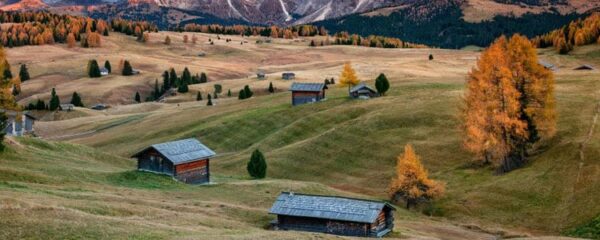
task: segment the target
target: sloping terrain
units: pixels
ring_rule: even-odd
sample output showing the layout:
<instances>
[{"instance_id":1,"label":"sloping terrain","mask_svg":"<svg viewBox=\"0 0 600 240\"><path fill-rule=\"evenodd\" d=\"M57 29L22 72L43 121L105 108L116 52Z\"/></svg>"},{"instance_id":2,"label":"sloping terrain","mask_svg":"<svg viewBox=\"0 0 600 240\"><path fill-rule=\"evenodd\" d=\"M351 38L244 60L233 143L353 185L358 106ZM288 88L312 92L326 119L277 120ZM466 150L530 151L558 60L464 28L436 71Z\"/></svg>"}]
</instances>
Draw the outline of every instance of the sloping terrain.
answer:
<instances>
[{"instance_id":1,"label":"sloping terrain","mask_svg":"<svg viewBox=\"0 0 600 240\"><path fill-rule=\"evenodd\" d=\"M600 212L599 206L600 182L596 181L600 176L599 148L600 132L591 131L600 98L600 84L595 77L597 72L581 72L570 70L581 64L600 64L597 46L582 47L568 56L559 56L548 50L541 51L541 58L558 66L557 91L559 118L557 137L543 144L525 168L497 177L491 169L482 169L470 166L471 155L462 149L457 115L465 76L477 57L478 52L431 49L376 49L346 46L310 48L304 43L291 40L278 40L271 44L252 44L253 38L243 45L217 42L218 50L204 60L168 58L187 48L178 39L169 48L159 44L140 47L134 42L121 47L133 56L139 48L154 57L146 59L139 57L134 65L165 59L178 67L193 63L211 70L211 75L221 76L208 83L190 86L191 93L170 98L167 103L159 103L118 106L98 114L50 122L38 122L37 131L43 138L74 142L126 157L149 144L189 137L196 137L219 153L213 164L213 171L219 175L239 178L246 175L245 164L252 150L258 148L265 153L269 167L267 176L277 179L317 182L339 190L372 196L383 199L396 157L407 143L413 144L433 177L448 183L448 195L423 211L458 223L481 227L497 235L510 236L525 234L539 235L558 234L596 218ZM346 89L330 86L326 102L291 108L289 94L285 91L290 83L279 78L282 71L295 71L300 82L321 82L324 78L337 77L346 60L351 60L360 78L372 85L372 79L383 71L391 81L392 88L388 96L366 101L353 101L346 98ZM190 102L197 92L212 93L213 83L235 93L247 84L257 93L255 97L242 101L222 95L213 107L206 107L206 101ZM257 68L265 69L269 81L257 81L253 76ZM272 81L279 92L268 96L264 90ZM88 82L96 80L82 79L79 89L85 89ZM177 39L181 34L160 32ZM430 52L435 56L435 61L426 60ZM242 41L241 37L232 37L234 43ZM13 56L15 49L8 51L9 59Z\"/></svg>"}]
</instances>

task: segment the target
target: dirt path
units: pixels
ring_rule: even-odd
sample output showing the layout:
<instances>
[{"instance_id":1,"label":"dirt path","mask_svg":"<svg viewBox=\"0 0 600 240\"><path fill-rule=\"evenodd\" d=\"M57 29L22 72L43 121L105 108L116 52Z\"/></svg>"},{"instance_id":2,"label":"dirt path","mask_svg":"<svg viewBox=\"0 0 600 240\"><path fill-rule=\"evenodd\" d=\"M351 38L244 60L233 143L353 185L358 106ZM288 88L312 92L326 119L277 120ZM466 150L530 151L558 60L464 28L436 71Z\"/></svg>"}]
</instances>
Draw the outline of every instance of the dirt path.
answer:
<instances>
[{"instance_id":1,"label":"dirt path","mask_svg":"<svg viewBox=\"0 0 600 240\"><path fill-rule=\"evenodd\" d=\"M579 154L580 161L578 167L578 173L576 181L576 183L579 182L581 171L583 167L585 164L585 156L584 152L585 148L591 140L593 136L598 120L600 116L600 102L597 103L597 104L595 113L593 118L591 124L590 128L584 140L580 145Z\"/></svg>"}]
</instances>

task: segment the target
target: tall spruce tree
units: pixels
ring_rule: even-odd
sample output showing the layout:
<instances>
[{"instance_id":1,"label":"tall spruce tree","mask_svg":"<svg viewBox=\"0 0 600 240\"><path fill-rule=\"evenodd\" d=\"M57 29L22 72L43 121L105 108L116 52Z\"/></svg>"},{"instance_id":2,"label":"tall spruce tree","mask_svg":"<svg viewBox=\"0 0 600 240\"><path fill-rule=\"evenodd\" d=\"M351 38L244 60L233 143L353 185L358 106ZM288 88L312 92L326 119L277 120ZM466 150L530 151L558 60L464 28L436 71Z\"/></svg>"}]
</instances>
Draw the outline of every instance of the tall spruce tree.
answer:
<instances>
[{"instance_id":1,"label":"tall spruce tree","mask_svg":"<svg viewBox=\"0 0 600 240\"><path fill-rule=\"evenodd\" d=\"M56 93L55 88L52 88L51 95L51 97L48 108L49 108L50 111L54 111L58 109L60 106L60 100L57 94Z\"/></svg>"},{"instance_id":2,"label":"tall spruce tree","mask_svg":"<svg viewBox=\"0 0 600 240\"><path fill-rule=\"evenodd\" d=\"M245 92L243 89L239 91L238 98L239 100L243 100L247 98L245 94Z\"/></svg>"},{"instance_id":3,"label":"tall spruce tree","mask_svg":"<svg viewBox=\"0 0 600 240\"><path fill-rule=\"evenodd\" d=\"M212 99L212 97L209 93L207 96L207 106L213 106Z\"/></svg>"},{"instance_id":4,"label":"tall spruce tree","mask_svg":"<svg viewBox=\"0 0 600 240\"><path fill-rule=\"evenodd\" d=\"M176 72L174 68L172 68L171 67L169 76L170 82L170 86L173 87L178 87L179 81L179 79Z\"/></svg>"},{"instance_id":5,"label":"tall spruce tree","mask_svg":"<svg viewBox=\"0 0 600 240\"><path fill-rule=\"evenodd\" d=\"M0 112L0 129L2 129L0 132L0 152L4 151L5 148L4 143L4 139L6 134L4 130L5 129L7 128L8 123L8 119L5 113L4 112Z\"/></svg>"},{"instance_id":6,"label":"tall spruce tree","mask_svg":"<svg viewBox=\"0 0 600 240\"><path fill-rule=\"evenodd\" d=\"M170 76L168 71L164 71L163 75L163 91L167 91L171 89L171 85Z\"/></svg>"},{"instance_id":7,"label":"tall spruce tree","mask_svg":"<svg viewBox=\"0 0 600 240\"><path fill-rule=\"evenodd\" d=\"M188 85L192 83L192 76L188 68L186 67L185 66L181 79L181 84L183 84Z\"/></svg>"},{"instance_id":8,"label":"tall spruce tree","mask_svg":"<svg viewBox=\"0 0 600 240\"><path fill-rule=\"evenodd\" d=\"M28 80L30 80L30 75L28 71L27 66L24 64L23 63L20 67L19 76L22 82L24 82Z\"/></svg>"},{"instance_id":9,"label":"tall spruce tree","mask_svg":"<svg viewBox=\"0 0 600 240\"><path fill-rule=\"evenodd\" d=\"M91 78L97 78L101 77L100 69L96 60L90 60L88 63L88 69L87 67L88 72L88 76Z\"/></svg>"},{"instance_id":10,"label":"tall spruce tree","mask_svg":"<svg viewBox=\"0 0 600 240\"><path fill-rule=\"evenodd\" d=\"M197 92L196 100L198 101L202 101L203 100L202 95L200 91Z\"/></svg>"},{"instance_id":11,"label":"tall spruce tree","mask_svg":"<svg viewBox=\"0 0 600 240\"><path fill-rule=\"evenodd\" d=\"M384 96L385 94L389 89L390 85L388 80L385 74L381 73L376 79L375 85L378 92L381 96Z\"/></svg>"},{"instance_id":12,"label":"tall spruce tree","mask_svg":"<svg viewBox=\"0 0 600 240\"><path fill-rule=\"evenodd\" d=\"M274 93L275 91L274 87L273 86L272 82L270 82L268 89L269 93Z\"/></svg>"},{"instance_id":13,"label":"tall spruce tree","mask_svg":"<svg viewBox=\"0 0 600 240\"><path fill-rule=\"evenodd\" d=\"M228 95L228 97L232 97L232 94L231 89L228 89L227 97Z\"/></svg>"},{"instance_id":14,"label":"tall spruce tree","mask_svg":"<svg viewBox=\"0 0 600 240\"><path fill-rule=\"evenodd\" d=\"M77 92L73 92L72 99L71 97L71 102L69 102L75 106L80 107L84 107L84 105L81 98Z\"/></svg>"},{"instance_id":15,"label":"tall spruce tree","mask_svg":"<svg viewBox=\"0 0 600 240\"><path fill-rule=\"evenodd\" d=\"M200 83L207 83L208 81L208 79L206 73L202 72L200 76Z\"/></svg>"},{"instance_id":16,"label":"tall spruce tree","mask_svg":"<svg viewBox=\"0 0 600 240\"><path fill-rule=\"evenodd\" d=\"M256 149L252 154L250 160L247 165L247 170L249 174L252 178L258 179L262 179L266 177L267 169L267 164L264 155L259 151L261 150Z\"/></svg>"},{"instance_id":17,"label":"tall spruce tree","mask_svg":"<svg viewBox=\"0 0 600 240\"><path fill-rule=\"evenodd\" d=\"M244 91L246 98L251 98L253 95L253 93L248 85L245 85L244 90Z\"/></svg>"},{"instance_id":18,"label":"tall spruce tree","mask_svg":"<svg viewBox=\"0 0 600 240\"><path fill-rule=\"evenodd\" d=\"M133 75L133 69L129 61L127 60L125 60L123 66L122 75L125 76L129 76Z\"/></svg>"},{"instance_id":19,"label":"tall spruce tree","mask_svg":"<svg viewBox=\"0 0 600 240\"><path fill-rule=\"evenodd\" d=\"M139 93L140 92L136 92L135 96L134 97L135 102L140 103L141 103L141 97Z\"/></svg>"},{"instance_id":20,"label":"tall spruce tree","mask_svg":"<svg viewBox=\"0 0 600 240\"><path fill-rule=\"evenodd\" d=\"M112 72L112 68L110 62L107 60L106 60L104 66L104 68L106 68L110 74Z\"/></svg>"},{"instance_id":21,"label":"tall spruce tree","mask_svg":"<svg viewBox=\"0 0 600 240\"><path fill-rule=\"evenodd\" d=\"M153 91L154 100L158 100L162 94L161 89L160 91L161 87L160 89L158 82L158 79L155 79L154 92Z\"/></svg>"}]
</instances>

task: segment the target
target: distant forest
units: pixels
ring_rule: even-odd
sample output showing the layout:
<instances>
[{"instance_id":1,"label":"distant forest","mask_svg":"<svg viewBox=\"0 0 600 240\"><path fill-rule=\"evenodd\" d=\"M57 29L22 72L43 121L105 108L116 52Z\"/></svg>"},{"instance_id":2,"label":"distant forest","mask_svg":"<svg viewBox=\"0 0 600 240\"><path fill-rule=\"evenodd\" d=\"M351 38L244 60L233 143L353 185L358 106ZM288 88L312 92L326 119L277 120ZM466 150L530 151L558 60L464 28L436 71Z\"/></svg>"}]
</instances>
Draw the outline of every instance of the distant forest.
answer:
<instances>
[{"instance_id":1,"label":"distant forest","mask_svg":"<svg viewBox=\"0 0 600 240\"><path fill-rule=\"evenodd\" d=\"M487 46L501 35L511 35L515 33L520 33L529 37L537 36L558 28L585 15L577 14L562 15L558 13L526 14L520 17L497 16L491 21L486 21L479 23L472 23L462 20L463 15L459 5L452 5L435 10L427 19L415 18L411 12L401 10L393 13L388 16L363 16L359 14L313 23L317 26L324 26L329 32L339 32L346 31L364 36L373 35L380 35L399 38L410 42L445 48L460 48L471 45L482 46Z\"/></svg>"}]
</instances>

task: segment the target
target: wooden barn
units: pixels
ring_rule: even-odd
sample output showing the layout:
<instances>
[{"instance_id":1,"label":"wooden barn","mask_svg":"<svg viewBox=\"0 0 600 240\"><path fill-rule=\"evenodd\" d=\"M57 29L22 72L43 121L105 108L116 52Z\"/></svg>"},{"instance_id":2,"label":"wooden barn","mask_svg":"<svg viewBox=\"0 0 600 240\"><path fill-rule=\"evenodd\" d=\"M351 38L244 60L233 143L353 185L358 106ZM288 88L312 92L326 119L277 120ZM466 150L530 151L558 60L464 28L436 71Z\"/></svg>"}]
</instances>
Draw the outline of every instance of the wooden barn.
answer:
<instances>
[{"instance_id":1,"label":"wooden barn","mask_svg":"<svg viewBox=\"0 0 600 240\"><path fill-rule=\"evenodd\" d=\"M350 97L357 99L367 99L375 97L379 96L378 95L377 91L368 86L364 83L361 83L351 88L349 93Z\"/></svg>"},{"instance_id":2,"label":"wooden barn","mask_svg":"<svg viewBox=\"0 0 600 240\"><path fill-rule=\"evenodd\" d=\"M325 99L325 91L327 88L324 83L293 83L290 89L292 93L292 105L294 106L308 103L312 103L320 101Z\"/></svg>"},{"instance_id":3,"label":"wooden barn","mask_svg":"<svg viewBox=\"0 0 600 240\"><path fill-rule=\"evenodd\" d=\"M132 158L137 158L138 162L138 170L151 172L169 175L182 182L190 184L198 184L210 182L210 163L209 158L216 156L214 152L199 141L195 139L187 139L183 140L157 144L151 146L133 155Z\"/></svg>"},{"instance_id":4,"label":"wooden barn","mask_svg":"<svg viewBox=\"0 0 600 240\"><path fill-rule=\"evenodd\" d=\"M394 224L393 212L395 208L387 203L367 200L328 196L310 195L283 192L278 197L270 210L270 214L274 214L278 218L272 223L275 230L289 230L319 232L339 235L365 237L382 237L393 230Z\"/></svg>"},{"instance_id":5,"label":"wooden barn","mask_svg":"<svg viewBox=\"0 0 600 240\"><path fill-rule=\"evenodd\" d=\"M289 72L284 73L282 75L282 79L285 80L294 80L296 76L295 73Z\"/></svg>"},{"instance_id":6,"label":"wooden barn","mask_svg":"<svg viewBox=\"0 0 600 240\"><path fill-rule=\"evenodd\" d=\"M589 71L594 70L596 69L592 66L588 64L583 64L585 65L582 65L574 69L575 70L587 70Z\"/></svg>"},{"instance_id":7,"label":"wooden barn","mask_svg":"<svg viewBox=\"0 0 600 240\"><path fill-rule=\"evenodd\" d=\"M36 118L28 112L20 112L9 110L0 109L0 112L4 113L7 118L6 126L4 132L9 136L21 136L35 133L34 132L34 125Z\"/></svg>"}]
</instances>

